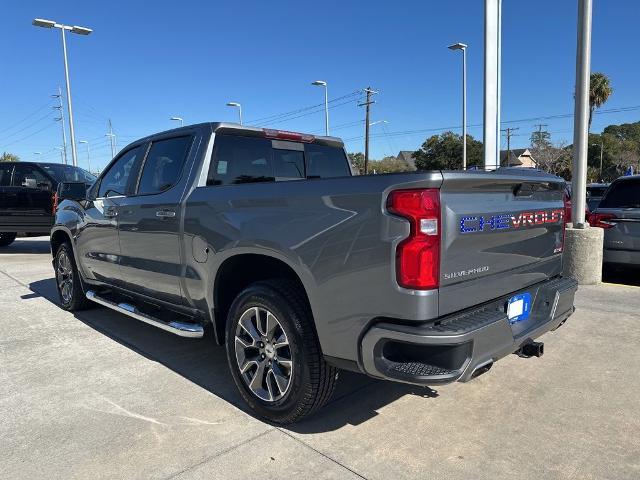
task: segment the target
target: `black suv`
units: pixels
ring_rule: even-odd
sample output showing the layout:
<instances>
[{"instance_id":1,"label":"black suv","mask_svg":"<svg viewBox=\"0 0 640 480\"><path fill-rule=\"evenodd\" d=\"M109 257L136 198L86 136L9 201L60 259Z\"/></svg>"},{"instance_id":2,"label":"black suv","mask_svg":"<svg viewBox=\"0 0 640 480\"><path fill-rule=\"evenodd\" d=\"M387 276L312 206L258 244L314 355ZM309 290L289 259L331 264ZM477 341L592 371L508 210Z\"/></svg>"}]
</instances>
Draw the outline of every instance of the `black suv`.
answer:
<instances>
[{"instance_id":1,"label":"black suv","mask_svg":"<svg viewBox=\"0 0 640 480\"><path fill-rule=\"evenodd\" d=\"M10 245L15 239L18 232L31 233L49 233L54 220L54 212L55 194L59 181L83 182L91 185L95 181L95 177L88 172L78 167L51 163L19 162L0 162L0 247Z\"/></svg>"}]
</instances>

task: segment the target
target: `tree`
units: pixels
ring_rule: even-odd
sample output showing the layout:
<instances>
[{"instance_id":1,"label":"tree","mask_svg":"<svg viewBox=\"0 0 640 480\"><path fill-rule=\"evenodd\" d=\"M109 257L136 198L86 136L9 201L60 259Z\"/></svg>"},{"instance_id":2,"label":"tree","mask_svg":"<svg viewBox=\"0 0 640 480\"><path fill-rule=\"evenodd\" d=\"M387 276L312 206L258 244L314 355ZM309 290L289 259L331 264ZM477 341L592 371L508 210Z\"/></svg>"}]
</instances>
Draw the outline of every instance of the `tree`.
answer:
<instances>
[{"instance_id":1,"label":"tree","mask_svg":"<svg viewBox=\"0 0 640 480\"><path fill-rule=\"evenodd\" d=\"M590 76L589 103L590 107L589 116L589 130L591 126L593 114L596 109L601 107L608 99L613 92L609 78L604 73L598 72L593 72Z\"/></svg>"},{"instance_id":2,"label":"tree","mask_svg":"<svg viewBox=\"0 0 640 480\"><path fill-rule=\"evenodd\" d=\"M433 136L429 138L422 144L421 149L413 153L417 170L453 170L462 168L462 155L463 149L462 140L462 136L449 131L442 134ZM467 135L467 167L483 164L483 144L469 135Z\"/></svg>"},{"instance_id":3,"label":"tree","mask_svg":"<svg viewBox=\"0 0 640 480\"><path fill-rule=\"evenodd\" d=\"M4 153L0 156L0 162L16 162L20 160L19 156L16 155L11 153L6 152L2 152Z\"/></svg>"},{"instance_id":4,"label":"tree","mask_svg":"<svg viewBox=\"0 0 640 480\"><path fill-rule=\"evenodd\" d=\"M360 152L356 153L348 153L348 157L351 164L354 168L356 170L361 174L364 174L364 154Z\"/></svg>"},{"instance_id":5,"label":"tree","mask_svg":"<svg viewBox=\"0 0 640 480\"><path fill-rule=\"evenodd\" d=\"M536 146L532 144L531 153L532 158L535 160L537 168L570 180L571 176L572 154L571 147L567 147L565 143L561 142L555 145L550 142L550 135L547 143Z\"/></svg>"}]
</instances>

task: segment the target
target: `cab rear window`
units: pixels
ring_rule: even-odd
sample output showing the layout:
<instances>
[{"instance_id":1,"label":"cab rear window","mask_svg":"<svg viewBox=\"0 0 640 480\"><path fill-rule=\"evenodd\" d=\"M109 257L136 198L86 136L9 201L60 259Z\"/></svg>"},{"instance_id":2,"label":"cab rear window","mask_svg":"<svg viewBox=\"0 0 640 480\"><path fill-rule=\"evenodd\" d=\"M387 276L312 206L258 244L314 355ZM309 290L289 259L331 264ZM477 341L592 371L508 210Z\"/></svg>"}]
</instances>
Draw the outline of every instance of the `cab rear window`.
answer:
<instances>
[{"instance_id":1,"label":"cab rear window","mask_svg":"<svg viewBox=\"0 0 640 480\"><path fill-rule=\"evenodd\" d=\"M609 189L607 193L601 202L598 208L640 208L640 179L633 179L631 180L622 180L614 183Z\"/></svg>"},{"instance_id":2,"label":"cab rear window","mask_svg":"<svg viewBox=\"0 0 640 480\"><path fill-rule=\"evenodd\" d=\"M217 135L208 177L207 185L223 185L297 180L315 178L328 178L350 176L350 171L347 159L342 148L324 145L306 144L255 137L231 135Z\"/></svg>"}]
</instances>

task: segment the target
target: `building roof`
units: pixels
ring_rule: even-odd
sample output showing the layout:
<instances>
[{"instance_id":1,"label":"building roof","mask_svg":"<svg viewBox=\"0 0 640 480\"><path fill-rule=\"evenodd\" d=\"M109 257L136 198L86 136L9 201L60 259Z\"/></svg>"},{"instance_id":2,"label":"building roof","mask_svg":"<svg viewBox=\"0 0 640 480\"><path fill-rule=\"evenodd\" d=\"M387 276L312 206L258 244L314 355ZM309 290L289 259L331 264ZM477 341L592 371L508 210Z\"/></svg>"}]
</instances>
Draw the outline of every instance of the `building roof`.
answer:
<instances>
[{"instance_id":1,"label":"building roof","mask_svg":"<svg viewBox=\"0 0 640 480\"><path fill-rule=\"evenodd\" d=\"M524 148L518 149L511 149L509 161L507 161L508 150L500 150L500 166L516 166L523 165L523 163L520 159L520 157L531 157L531 154L528 149Z\"/></svg>"},{"instance_id":2,"label":"building roof","mask_svg":"<svg viewBox=\"0 0 640 480\"><path fill-rule=\"evenodd\" d=\"M413 158L414 151L400 151L398 155L397 154L397 159L407 164L408 167L413 170L416 170L415 161L414 156Z\"/></svg>"}]
</instances>

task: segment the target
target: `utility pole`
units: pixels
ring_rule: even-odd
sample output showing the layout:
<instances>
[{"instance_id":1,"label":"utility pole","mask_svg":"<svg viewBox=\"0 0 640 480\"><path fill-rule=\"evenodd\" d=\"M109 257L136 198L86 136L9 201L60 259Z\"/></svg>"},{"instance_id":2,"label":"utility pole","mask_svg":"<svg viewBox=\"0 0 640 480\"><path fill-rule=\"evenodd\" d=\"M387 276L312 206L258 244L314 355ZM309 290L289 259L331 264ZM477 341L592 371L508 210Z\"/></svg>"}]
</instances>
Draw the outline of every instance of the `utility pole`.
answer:
<instances>
[{"instance_id":1,"label":"utility pole","mask_svg":"<svg viewBox=\"0 0 640 480\"><path fill-rule=\"evenodd\" d=\"M51 96L58 99L58 105L52 108L59 110L60 116L61 117L54 119L61 122L62 132L62 154L63 162L66 166L67 162L67 157L66 134L64 120L64 111L62 103L62 97L61 88L59 85L57 94Z\"/></svg>"},{"instance_id":2,"label":"utility pole","mask_svg":"<svg viewBox=\"0 0 640 480\"><path fill-rule=\"evenodd\" d=\"M110 142L112 159L115 157L116 143L115 145L116 139L115 133L114 135L113 132L111 119L108 119L109 132L105 135L110 138Z\"/></svg>"},{"instance_id":3,"label":"utility pole","mask_svg":"<svg viewBox=\"0 0 640 480\"><path fill-rule=\"evenodd\" d=\"M370 119L370 105L376 102L370 99L372 95L378 93L369 87L365 89L366 95L366 102L358 104L358 106L365 106L366 110L365 117L365 151L364 174L368 174L369 148L369 141Z\"/></svg>"},{"instance_id":4,"label":"utility pole","mask_svg":"<svg viewBox=\"0 0 640 480\"><path fill-rule=\"evenodd\" d=\"M510 140L513 135L514 137L513 131L519 130L519 127L515 128L513 128L507 127L506 129L502 129L501 132L506 132L507 146L507 167L510 166L511 151L510 148Z\"/></svg>"}]
</instances>

